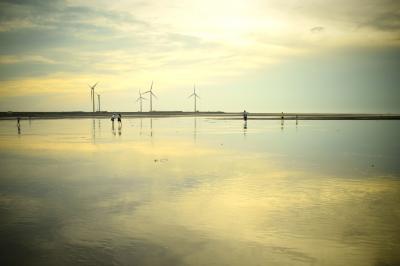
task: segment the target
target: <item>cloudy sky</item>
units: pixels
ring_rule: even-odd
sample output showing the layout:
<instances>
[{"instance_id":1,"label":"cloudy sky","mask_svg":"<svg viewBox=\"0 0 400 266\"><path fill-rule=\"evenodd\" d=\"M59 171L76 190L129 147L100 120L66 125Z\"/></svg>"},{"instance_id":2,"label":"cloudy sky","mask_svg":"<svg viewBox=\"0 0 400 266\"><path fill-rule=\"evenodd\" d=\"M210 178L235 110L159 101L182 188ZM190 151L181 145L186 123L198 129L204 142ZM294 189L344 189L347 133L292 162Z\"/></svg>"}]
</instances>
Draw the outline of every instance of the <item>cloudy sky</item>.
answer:
<instances>
[{"instance_id":1,"label":"cloudy sky","mask_svg":"<svg viewBox=\"0 0 400 266\"><path fill-rule=\"evenodd\" d=\"M99 81L97 92L102 95L102 107L110 111L138 111L138 89L147 90L154 79L154 91L158 97L154 102L154 110L191 110L194 104L187 98L195 83L201 98L199 104L200 110L240 111L245 109L251 112L400 112L400 1L376 0L304 0L300 1L264 0L191 0L104 1L52 0L0 0L0 111L46 111L91 110L89 85Z\"/></svg>"}]
</instances>

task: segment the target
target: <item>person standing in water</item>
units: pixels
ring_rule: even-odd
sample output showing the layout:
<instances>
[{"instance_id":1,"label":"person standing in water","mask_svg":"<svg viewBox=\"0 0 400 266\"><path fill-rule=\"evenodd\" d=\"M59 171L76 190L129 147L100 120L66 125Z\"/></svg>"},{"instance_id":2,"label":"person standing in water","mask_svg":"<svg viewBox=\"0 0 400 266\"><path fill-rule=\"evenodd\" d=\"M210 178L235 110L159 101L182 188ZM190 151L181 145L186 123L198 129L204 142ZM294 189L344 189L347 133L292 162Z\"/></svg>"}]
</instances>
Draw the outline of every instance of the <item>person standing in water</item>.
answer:
<instances>
[{"instance_id":1,"label":"person standing in water","mask_svg":"<svg viewBox=\"0 0 400 266\"><path fill-rule=\"evenodd\" d=\"M115 114L113 114L111 118L112 125L112 129L114 133L114 126Z\"/></svg>"},{"instance_id":2,"label":"person standing in water","mask_svg":"<svg viewBox=\"0 0 400 266\"><path fill-rule=\"evenodd\" d=\"M245 121L247 121L248 112L247 114L246 110L244 110L243 115L244 122Z\"/></svg>"},{"instance_id":3,"label":"person standing in water","mask_svg":"<svg viewBox=\"0 0 400 266\"><path fill-rule=\"evenodd\" d=\"M118 115L118 122L121 127L122 125L122 117L120 113Z\"/></svg>"}]
</instances>

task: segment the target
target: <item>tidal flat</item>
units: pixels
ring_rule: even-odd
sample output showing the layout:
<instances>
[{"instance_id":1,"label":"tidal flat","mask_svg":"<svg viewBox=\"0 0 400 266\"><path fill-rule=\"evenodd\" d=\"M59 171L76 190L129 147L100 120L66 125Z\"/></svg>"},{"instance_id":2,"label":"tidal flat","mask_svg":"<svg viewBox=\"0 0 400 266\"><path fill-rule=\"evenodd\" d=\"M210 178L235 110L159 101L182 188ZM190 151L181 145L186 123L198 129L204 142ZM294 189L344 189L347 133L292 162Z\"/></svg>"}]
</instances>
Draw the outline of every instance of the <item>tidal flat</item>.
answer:
<instances>
[{"instance_id":1,"label":"tidal flat","mask_svg":"<svg viewBox=\"0 0 400 266\"><path fill-rule=\"evenodd\" d=\"M207 117L183 117L143 118L136 117L123 120L122 127L116 121L113 127L109 118L57 119L22 120L19 130L15 120L0 120L0 265L356 265L400 265L400 141L400 120L328 121L304 121L250 120L246 123L240 120L224 120Z\"/></svg>"}]
</instances>

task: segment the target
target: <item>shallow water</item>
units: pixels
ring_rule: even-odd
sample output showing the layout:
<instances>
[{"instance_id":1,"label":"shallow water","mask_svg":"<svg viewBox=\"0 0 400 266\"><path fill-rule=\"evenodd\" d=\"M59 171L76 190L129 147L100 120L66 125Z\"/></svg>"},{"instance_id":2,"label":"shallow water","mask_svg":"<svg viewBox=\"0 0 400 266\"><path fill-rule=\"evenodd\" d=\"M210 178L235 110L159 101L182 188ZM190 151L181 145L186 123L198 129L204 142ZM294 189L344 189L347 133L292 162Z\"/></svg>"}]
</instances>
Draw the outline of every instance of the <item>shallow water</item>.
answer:
<instances>
[{"instance_id":1,"label":"shallow water","mask_svg":"<svg viewBox=\"0 0 400 266\"><path fill-rule=\"evenodd\" d=\"M246 129L242 121L201 118L148 118L144 119L124 119L122 129L116 123L113 131L109 119L22 120L19 133L15 121L0 121L0 211L1 265L400 265L400 164L399 121L302 121L296 126L295 121L286 121L282 127L280 121L249 121Z\"/></svg>"}]
</instances>

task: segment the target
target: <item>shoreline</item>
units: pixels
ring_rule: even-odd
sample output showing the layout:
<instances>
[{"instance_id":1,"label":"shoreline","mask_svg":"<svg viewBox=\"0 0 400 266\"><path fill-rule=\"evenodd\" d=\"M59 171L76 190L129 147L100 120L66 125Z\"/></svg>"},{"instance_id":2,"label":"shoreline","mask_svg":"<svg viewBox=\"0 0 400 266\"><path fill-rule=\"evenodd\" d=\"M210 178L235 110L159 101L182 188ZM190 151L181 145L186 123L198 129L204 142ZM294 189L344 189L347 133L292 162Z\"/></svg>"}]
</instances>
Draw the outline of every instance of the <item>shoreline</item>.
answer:
<instances>
[{"instance_id":1,"label":"shoreline","mask_svg":"<svg viewBox=\"0 0 400 266\"><path fill-rule=\"evenodd\" d=\"M284 120L365 120L400 120L400 114L372 114L350 113L284 113ZM108 112L104 111L105 112L0 112L0 120L13 120L19 118L23 120L30 119L47 119L96 118L110 118L114 112ZM150 118L155 117L159 118L164 117L210 117L223 120L243 120L241 112L195 112L167 111L155 111L151 112L115 112L121 114L123 118ZM248 113L248 120L281 120L282 113Z\"/></svg>"}]
</instances>

